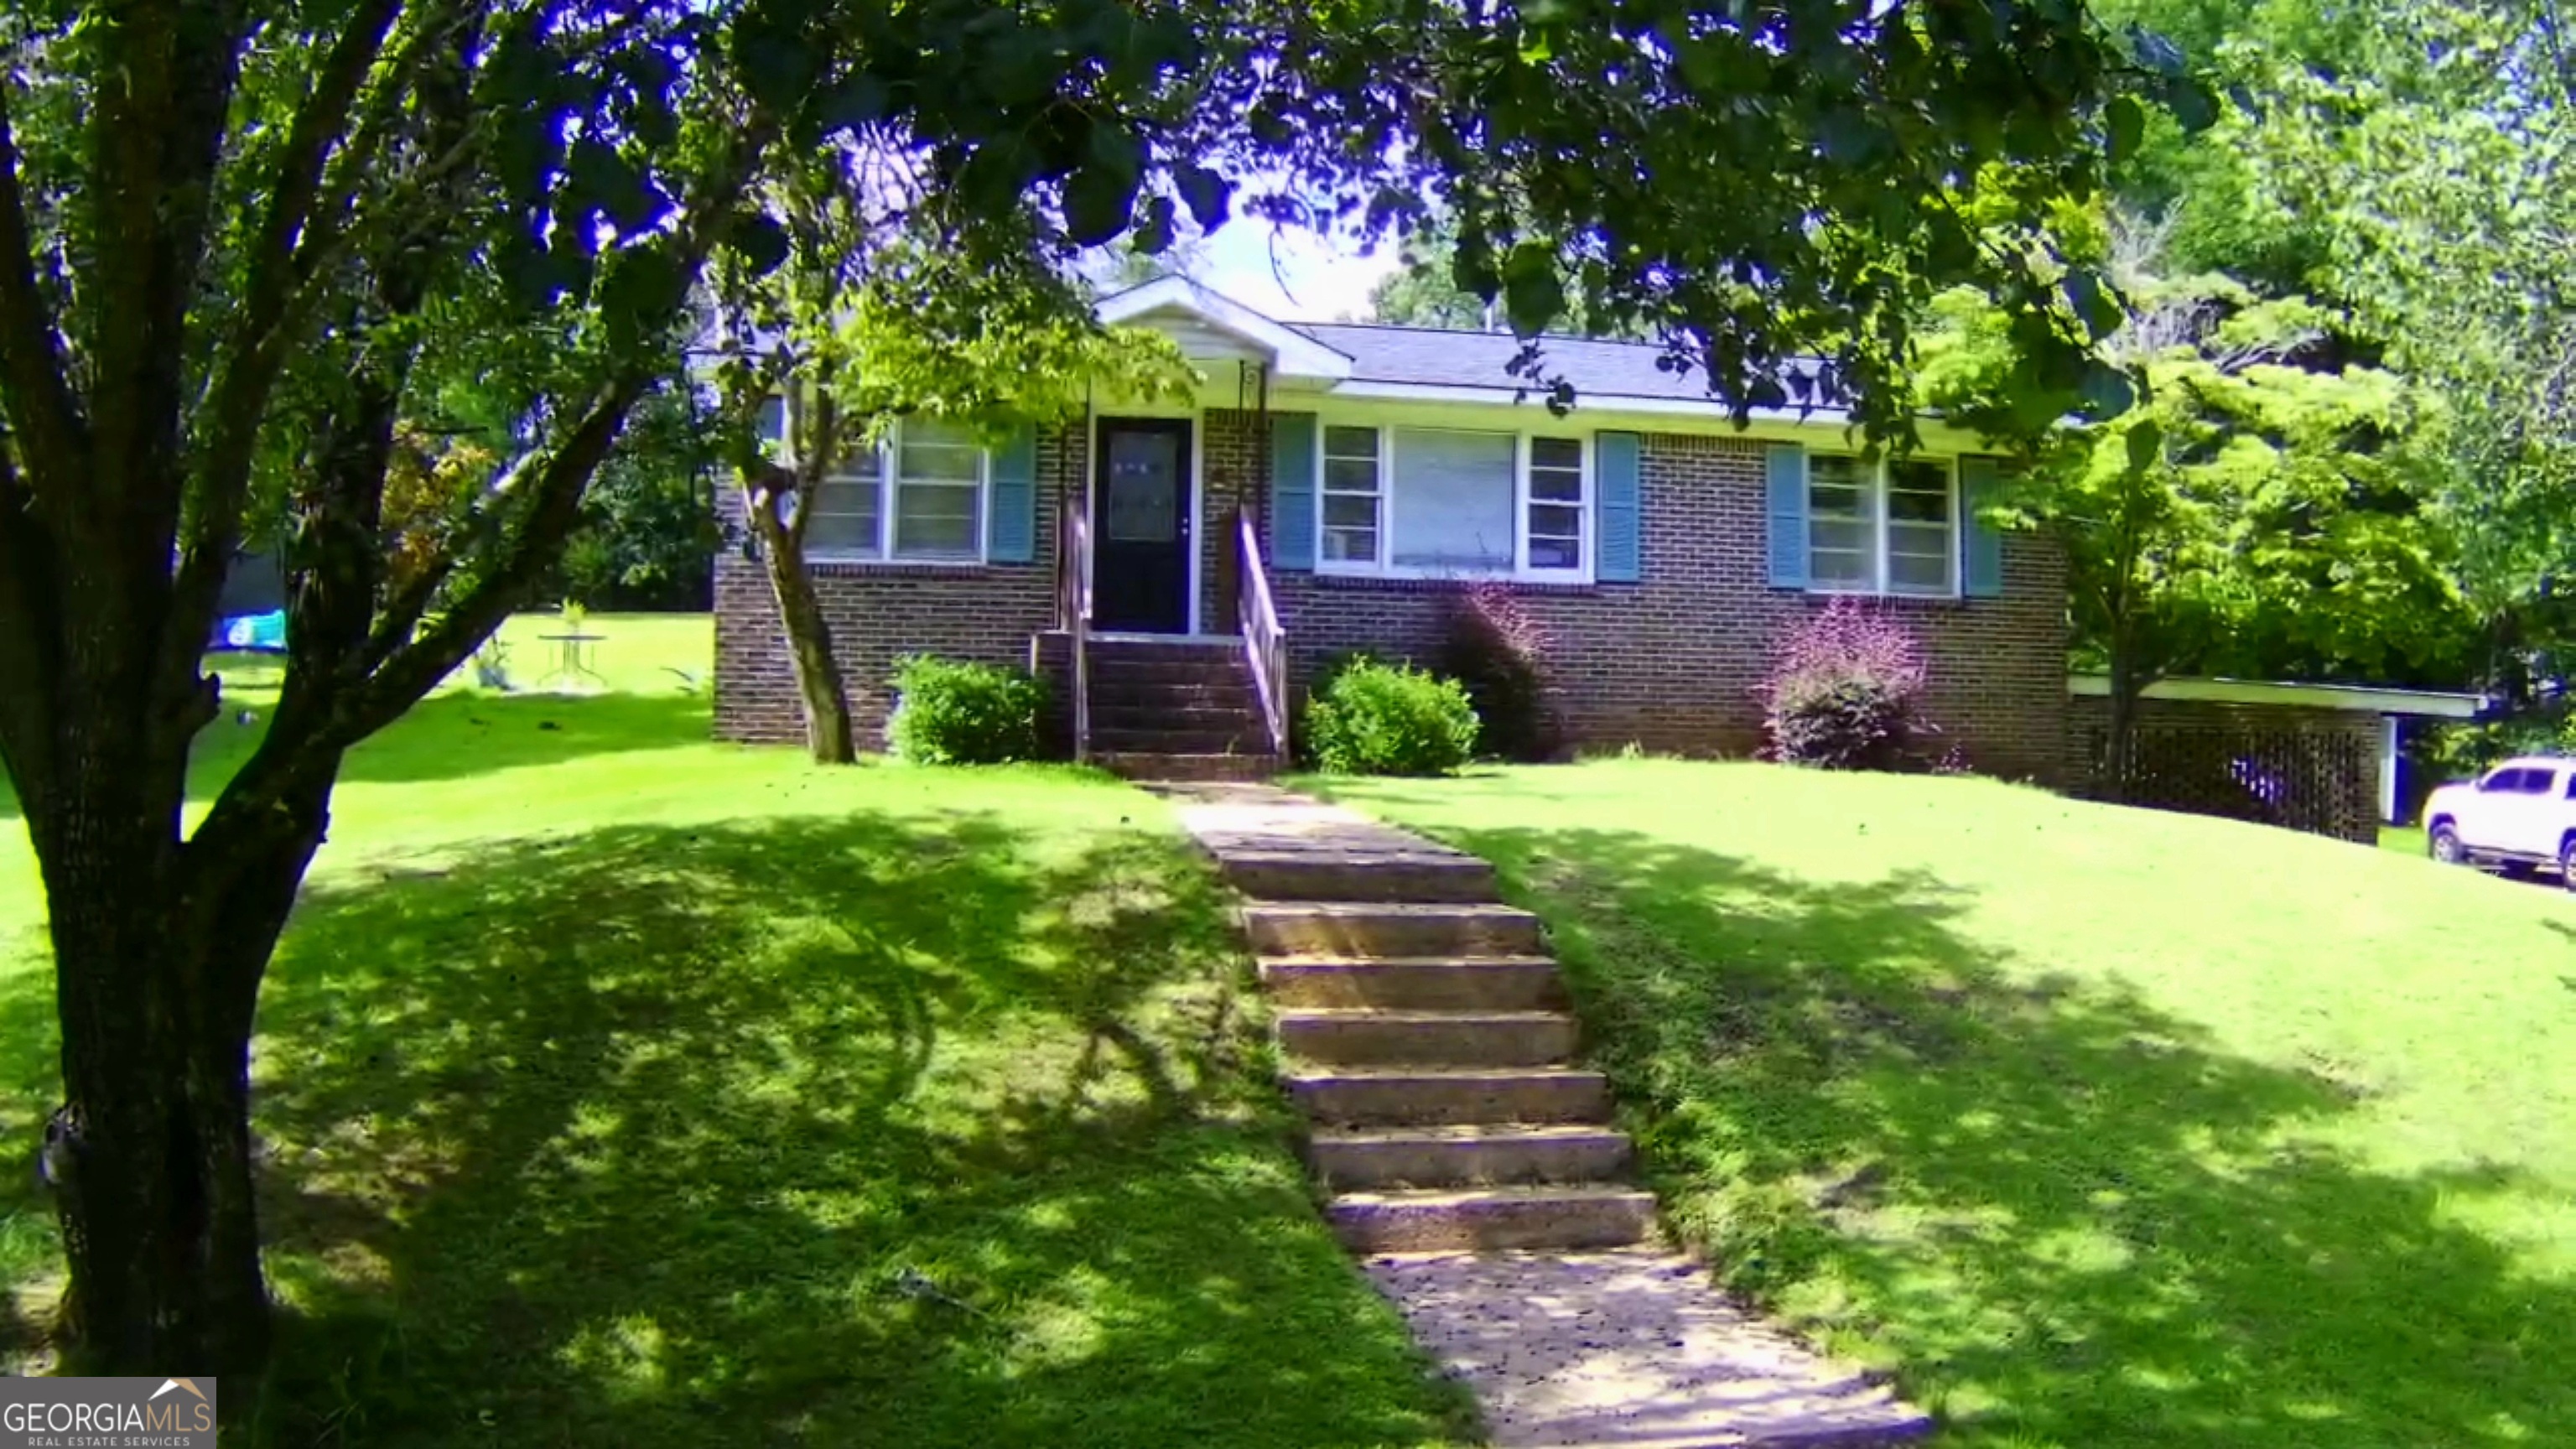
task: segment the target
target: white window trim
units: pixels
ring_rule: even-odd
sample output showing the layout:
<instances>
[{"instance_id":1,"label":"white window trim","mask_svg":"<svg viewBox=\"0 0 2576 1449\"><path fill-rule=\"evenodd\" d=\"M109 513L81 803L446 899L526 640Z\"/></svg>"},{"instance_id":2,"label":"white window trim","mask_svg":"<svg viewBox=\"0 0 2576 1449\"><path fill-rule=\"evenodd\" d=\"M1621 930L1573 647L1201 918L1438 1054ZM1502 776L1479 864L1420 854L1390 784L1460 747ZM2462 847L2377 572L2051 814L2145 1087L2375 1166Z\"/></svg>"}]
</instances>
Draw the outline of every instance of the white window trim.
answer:
<instances>
[{"instance_id":1,"label":"white window trim","mask_svg":"<svg viewBox=\"0 0 2576 1449\"><path fill-rule=\"evenodd\" d=\"M866 549L808 547L804 552L808 564L853 565L879 567L975 569L989 563L992 456L990 447L977 446L976 509L973 556L903 557L890 552L898 488L896 470L900 454L902 423L898 421L876 448L877 527L874 542Z\"/></svg>"},{"instance_id":2,"label":"white window trim","mask_svg":"<svg viewBox=\"0 0 2576 1449\"><path fill-rule=\"evenodd\" d=\"M1810 581L1805 592L1818 595L1941 601L1965 597L1964 521L1961 517L1961 485L1958 458L1920 456L1909 461L1936 462L1943 466L1947 480L1948 531L1947 556L1948 587L1945 591L1899 590L1890 586L1890 559L1889 460L1883 453L1865 476L1864 508L1873 544L1874 586L1865 589ZM1802 448L1800 457L1806 501L1812 499L1812 461L1818 450ZM1810 534L1805 565L1813 577L1812 505L1809 501ZM1853 454L1828 452L1828 456L1858 456Z\"/></svg>"},{"instance_id":3,"label":"white window trim","mask_svg":"<svg viewBox=\"0 0 2576 1449\"><path fill-rule=\"evenodd\" d=\"M1599 530L1594 439L1567 431L1483 427L1450 423L1425 424L1327 418L1317 420L1314 474L1314 529L1311 555L1318 575L1413 580L1490 580L1587 586L1595 582ZM1395 434L1399 428L1509 436L1514 440L1513 565L1507 570L1471 570L1393 565L1390 561L1395 553ZM1378 500L1377 554L1373 560L1331 560L1325 556L1326 438L1331 427L1371 428L1377 440ZM1581 563L1575 568L1534 568L1529 564L1532 441L1538 437L1576 442L1580 452Z\"/></svg>"}]
</instances>

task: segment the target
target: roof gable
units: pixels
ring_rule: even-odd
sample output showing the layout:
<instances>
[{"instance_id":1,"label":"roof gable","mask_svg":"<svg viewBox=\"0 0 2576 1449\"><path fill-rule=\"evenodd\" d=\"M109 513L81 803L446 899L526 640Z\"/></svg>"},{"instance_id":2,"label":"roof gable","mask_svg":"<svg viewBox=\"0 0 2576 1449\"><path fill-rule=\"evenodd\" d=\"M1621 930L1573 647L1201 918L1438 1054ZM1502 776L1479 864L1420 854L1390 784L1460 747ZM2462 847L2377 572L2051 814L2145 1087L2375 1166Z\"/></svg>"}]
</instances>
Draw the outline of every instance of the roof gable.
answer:
<instances>
[{"instance_id":1,"label":"roof gable","mask_svg":"<svg viewBox=\"0 0 2576 1449\"><path fill-rule=\"evenodd\" d=\"M1107 297L1097 309L1103 323L1145 326L1164 332L1181 344L1186 356L1267 362L1280 376L1336 382L1352 375L1349 355L1304 331L1276 321L1189 278L1172 275Z\"/></svg>"}]
</instances>

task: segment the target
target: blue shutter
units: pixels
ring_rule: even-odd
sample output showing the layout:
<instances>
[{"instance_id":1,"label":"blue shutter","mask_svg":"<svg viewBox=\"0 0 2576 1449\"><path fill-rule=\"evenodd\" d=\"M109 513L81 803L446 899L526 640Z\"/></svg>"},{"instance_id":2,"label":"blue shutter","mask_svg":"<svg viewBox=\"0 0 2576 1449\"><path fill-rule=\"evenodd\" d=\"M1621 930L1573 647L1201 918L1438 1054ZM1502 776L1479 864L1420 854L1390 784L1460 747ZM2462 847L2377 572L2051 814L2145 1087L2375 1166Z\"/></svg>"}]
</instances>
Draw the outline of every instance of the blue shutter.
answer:
<instances>
[{"instance_id":1,"label":"blue shutter","mask_svg":"<svg viewBox=\"0 0 2576 1449\"><path fill-rule=\"evenodd\" d=\"M1766 463L1768 536L1767 541L1768 582L1774 588L1805 588L1809 578L1808 474L1804 446L1793 443L1775 443L1768 446Z\"/></svg>"},{"instance_id":2,"label":"blue shutter","mask_svg":"<svg viewBox=\"0 0 2576 1449\"><path fill-rule=\"evenodd\" d=\"M1971 597L1996 597L2002 595L2002 540L2001 531L1981 517L1983 510L2000 502L2001 474L1995 458L1969 456L1960 459L1964 594Z\"/></svg>"},{"instance_id":3,"label":"blue shutter","mask_svg":"<svg viewBox=\"0 0 2576 1449\"><path fill-rule=\"evenodd\" d=\"M1310 571L1315 567L1317 419L1313 413L1280 413L1272 414L1272 459L1270 505L1270 542L1274 568Z\"/></svg>"},{"instance_id":4,"label":"blue shutter","mask_svg":"<svg viewBox=\"0 0 2576 1449\"><path fill-rule=\"evenodd\" d=\"M1599 534L1595 563L1595 578L1604 582L1638 582L1642 575L1640 437L1636 432L1597 432L1594 453L1596 504Z\"/></svg>"},{"instance_id":5,"label":"blue shutter","mask_svg":"<svg viewBox=\"0 0 2576 1449\"><path fill-rule=\"evenodd\" d=\"M1029 563L1035 558L1036 526L1036 452L1034 428L1022 423L991 451L987 556L994 563Z\"/></svg>"},{"instance_id":6,"label":"blue shutter","mask_svg":"<svg viewBox=\"0 0 2576 1449\"><path fill-rule=\"evenodd\" d=\"M786 415L785 400L782 395L773 394L760 405L756 423L757 434L771 456L777 458L783 455L786 430Z\"/></svg>"}]
</instances>

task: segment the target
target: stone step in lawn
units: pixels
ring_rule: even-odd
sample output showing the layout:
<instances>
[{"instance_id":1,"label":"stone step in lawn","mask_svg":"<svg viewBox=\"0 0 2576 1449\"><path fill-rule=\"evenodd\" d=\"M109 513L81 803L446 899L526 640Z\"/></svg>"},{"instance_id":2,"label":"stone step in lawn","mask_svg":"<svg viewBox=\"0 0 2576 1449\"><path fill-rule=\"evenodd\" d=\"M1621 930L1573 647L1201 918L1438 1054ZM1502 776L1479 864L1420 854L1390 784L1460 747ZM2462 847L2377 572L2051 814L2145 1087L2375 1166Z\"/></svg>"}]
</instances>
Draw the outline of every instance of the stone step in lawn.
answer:
<instances>
[{"instance_id":1,"label":"stone step in lawn","mask_svg":"<svg viewBox=\"0 0 2576 1449\"><path fill-rule=\"evenodd\" d=\"M1493 868L1482 860L1443 852L1327 849L1219 851L1217 857L1222 876L1240 892L1256 900L1445 903L1490 903L1499 900Z\"/></svg>"},{"instance_id":2,"label":"stone step in lawn","mask_svg":"<svg viewBox=\"0 0 2576 1449\"><path fill-rule=\"evenodd\" d=\"M1542 955L1448 958L1277 957L1260 960L1258 969L1264 988L1275 1003L1283 1007L1373 1007L1418 1010L1551 1010L1564 1008L1567 1000L1555 961Z\"/></svg>"},{"instance_id":3,"label":"stone step in lawn","mask_svg":"<svg viewBox=\"0 0 2576 1449\"><path fill-rule=\"evenodd\" d=\"M1256 955L1323 955L1349 957L1404 957L1538 954L1544 949L1540 924L1533 914L1502 905L1470 904L1299 902L1255 902L1243 907L1243 920Z\"/></svg>"},{"instance_id":4,"label":"stone step in lawn","mask_svg":"<svg viewBox=\"0 0 2576 1449\"><path fill-rule=\"evenodd\" d=\"M1277 1012L1274 1029L1284 1052L1323 1065L1545 1066L1564 1062L1575 1053L1579 1029L1571 1015L1541 1011L1407 1011L1370 1008L1289 1008Z\"/></svg>"},{"instance_id":5,"label":"stone step in lawn","mask_svg":"<svg viewBox=\"0 0 2576 1449\"><path fill-rule=\"evenodd\" d=\"M1368 1126L1607 1122L1611 1104L1602 1074L1573 1068L1382 1068L1314 1066L1289 1070L1283 1077L1292 1100L1317 1124Z\"/></svg>"},{"instance_id":6,"label":"stone step in lawn","mask_svg":"<svg viewBox=\"0 0 2576 1449\"><path fill-rule=\"evenodd\" d=\"M1653 1231L1655 1207L1652 1195L1624 1185L1571 1184L1455 1189L1426 1189L1346 1192L1327 1203L1326 1216L1343 1245L1362 1254L1522 1249L1577 1250L1628 1246L1646 1240Z\"/></svg>"},{"instance_id":7,"label":"stone step in lawn","mask_svg":"<svg viewBox=\"0 0 2576 1449\"><path fill-rule=\"evenodd\" d=\"M1584 1124L1543 1125L1514 1123L1436 1127L1326 1128L1314 1132L1306 1148L1309 1163L1327 1188L1342 1191L1396 1187L1430 1188L1539 1183L1581 1183L1616 1178L1628 1170L1634 1153L1628 1136L1611 1128Z\"/></svg>"}]
</instances>

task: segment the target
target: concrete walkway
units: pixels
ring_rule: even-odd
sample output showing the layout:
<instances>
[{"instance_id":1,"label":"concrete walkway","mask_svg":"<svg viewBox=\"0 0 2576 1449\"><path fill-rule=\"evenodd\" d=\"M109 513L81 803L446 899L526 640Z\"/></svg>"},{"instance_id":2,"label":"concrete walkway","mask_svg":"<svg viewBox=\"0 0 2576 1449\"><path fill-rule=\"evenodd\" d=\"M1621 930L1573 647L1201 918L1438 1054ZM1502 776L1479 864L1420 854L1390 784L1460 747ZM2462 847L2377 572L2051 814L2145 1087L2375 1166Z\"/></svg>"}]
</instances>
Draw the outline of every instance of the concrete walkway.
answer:
<instances>
[{"instance_id":1,"label":"concrete walkway","mask_svg":"<svg viewBox=\"0 0 2576 1449\"><path fill-rule=\"evenodd\" d=\"M1863 1376L1828 1362L1721 1299L1701 1268L1657 1245L1651 1197L1630 1183L1631 1144L1613 1125L1606 1082L1576 1063L1577 1029L1536 917L1501 904L1489 864L1353 812L1264 785L1168 786L1185 826L1247 899L1242 915L1278 1025L1285 1085L1310 1121L1309 1162L1329 1194L1327 1217L1430 1354L1477 1393L1494 1443L1507 1449L1716 1449L1720 1446L1850 1446L1892 1444L1928 1432L1929 1419Z\"/></svg>"}]
</instances>

